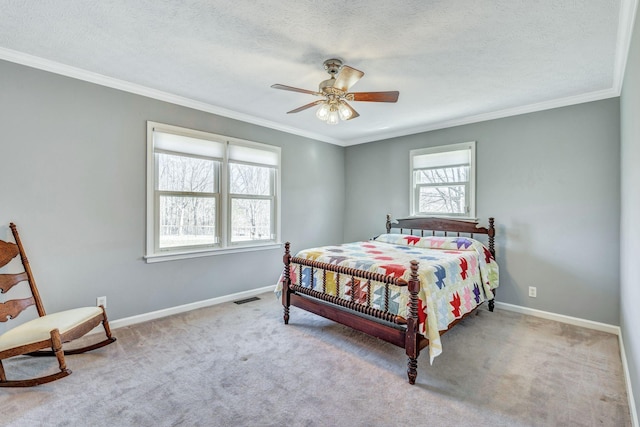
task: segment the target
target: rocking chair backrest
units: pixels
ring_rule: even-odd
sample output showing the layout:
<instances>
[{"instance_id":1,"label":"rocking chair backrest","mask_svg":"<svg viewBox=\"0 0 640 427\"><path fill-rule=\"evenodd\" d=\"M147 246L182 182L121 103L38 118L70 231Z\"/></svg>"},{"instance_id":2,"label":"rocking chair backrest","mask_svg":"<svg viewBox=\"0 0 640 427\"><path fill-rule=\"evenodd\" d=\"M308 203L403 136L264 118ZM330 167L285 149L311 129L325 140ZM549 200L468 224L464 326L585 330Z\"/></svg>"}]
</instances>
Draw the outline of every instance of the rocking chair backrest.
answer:
<instances>
[{"instance_id":1,"label":"rocking chair backrest","mask_svg":"<svg viewBox=\"0 0 640 427\"><path fill-rule=\"evenodd\" d=\"M0 269L13 260L16 256L20 255L24 271L20 273L10 274L0 274L0 293L5 294L16 285L22 282L28 282L32 297L27 298L8 300L4 302L0 303L0 322L5 322L18 316L22 311L35 304L39 316L43 316L46 314L30 268L28 260L18 234L15 224L11 223L10 226L16 243L7 242L0 240Z\"/></svg>"}]
</instances>

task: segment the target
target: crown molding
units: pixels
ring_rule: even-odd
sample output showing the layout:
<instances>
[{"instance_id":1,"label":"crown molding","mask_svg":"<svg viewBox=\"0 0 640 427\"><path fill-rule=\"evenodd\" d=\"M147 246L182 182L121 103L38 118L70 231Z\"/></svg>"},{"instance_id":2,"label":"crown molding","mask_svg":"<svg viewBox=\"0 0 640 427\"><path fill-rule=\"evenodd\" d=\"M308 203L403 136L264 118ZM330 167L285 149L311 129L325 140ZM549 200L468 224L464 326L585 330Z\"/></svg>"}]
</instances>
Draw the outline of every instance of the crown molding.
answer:
<instances>
[{"instance_id":1,"label":"crown molding","mask_svg":"<svg viewBox=\"0 0 640 427\"><path fill-rule=\"evenodd\" d=\"M487 113L459 118L401 130L375 134L375 137L369 136L344 141L343 146L348 146L388 139L441 129L486 121L562 107L601 100L620 96L625 73L638 5L638 0L621 0L620 5L618 31L617 36L612 88L584 94L568 97ZM640 31L640 27L636 30Z\"/></svg>"},{"instance_id":2,"label":"crown molding","mask_svg":"<svg viewBox=\"0 0 640 427\"><path fill-rule=\"evenodd\" d=\"M638 4L638 0L621 0L616 48L616 54L614 66L613 85L613 89L617 92L618 96L621 94L626 67L634 26Z\"/></svg>"},{"instance_id":3,"label":"crown molding","mask_svg":"<svg viewBox=\"0 0 640 427\"><path fill-rule=\"evenodd\" d=\"M246 114L230 110L217 106L144 86L100 74L20 52L0 47L0 59L87 82L127 92L158 100L237 120L296 135L337 145L342 145L342 141L323 135L295 128Z\"/></svg>"},{"instance_id":4,"label":"crown molding","mask_svg":"<svg viewBox=\"0 0 640 427\"><path fill-rule=\"evenodd\" d=\"M604 90L511 108L475 115L462 117L430 124L381 133L347 140L342 140L263 119L210 104L121 80L24 53L0 47L0 59L111 88L229 118L283 132L344 147L453 127L562 107L620 96L622 87L638 4L638 0L621 0L620 4L619 19L612 87Z\"/></svg>"},{"instance_id":5,"label":"crown molding","mask_svg":"<svg viewBox=\"0 0 640 427\"><path fill-rule=\"evenodd\" d=\"M579 95L557 99L486 113L458 118L411 128L402 129L395 132L379 133L372 137L357 138L344 142L344 146L348 146L388 139L459 126L525 114L573 105L606 99L619 96L620 92L612 88Z\"/></svg>"}]
</instances>

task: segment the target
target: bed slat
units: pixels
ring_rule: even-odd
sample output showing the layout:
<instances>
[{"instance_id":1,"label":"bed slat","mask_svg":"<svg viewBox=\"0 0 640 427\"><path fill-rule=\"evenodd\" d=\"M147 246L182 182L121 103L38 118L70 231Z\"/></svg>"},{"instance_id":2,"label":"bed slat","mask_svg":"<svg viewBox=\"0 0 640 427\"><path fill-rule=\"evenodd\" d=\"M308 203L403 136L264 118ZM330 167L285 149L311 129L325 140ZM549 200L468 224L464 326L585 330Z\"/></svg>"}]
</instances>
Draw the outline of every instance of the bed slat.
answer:
<instances>
[{"instance_id":1,"label":"bed slat","mask_svg":"<svg viewBox=\"0 0 640 427\"><path fill-rule=\"evenodd\" d=\"M400 325L405 323L406 321L403 317L370 307L364 305L352 300L347 300L297 285L291 284L289 288L297 293L304 294L323 301L365 314L372 317L388 322Z\"/></svg>"}]
</instances>

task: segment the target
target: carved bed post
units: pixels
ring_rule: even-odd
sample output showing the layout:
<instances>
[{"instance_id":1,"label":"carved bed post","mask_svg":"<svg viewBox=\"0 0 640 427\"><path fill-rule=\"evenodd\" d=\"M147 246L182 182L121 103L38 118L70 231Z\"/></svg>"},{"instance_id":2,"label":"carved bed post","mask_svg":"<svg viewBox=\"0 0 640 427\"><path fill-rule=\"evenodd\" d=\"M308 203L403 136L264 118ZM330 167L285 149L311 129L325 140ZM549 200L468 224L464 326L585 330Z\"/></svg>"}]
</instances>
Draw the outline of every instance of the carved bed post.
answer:
<instances>
[{"instance_id":1,"label":"carved bed post","mask_svg":"<svg viewBox=\"0 0 640 427\"><path fill-rule=\"evenodd\" d=\"M495 240L494 238L495 236L494 219L495 218L491 217L489 218L488 239L489 251L493 256L495 260L495 245L494 247Z\"/></svg>"},{"instance_id":2,"label":"carved bed post","mask_svg":"<svg viewBox=\"0 0 640 427\"><path fill-rule=\"evenodd\" d=\"M408 378L410 384L414 384L417 376L417 358L419 354L419 350L417 342L418 338L418 332L417 330L419 322L418 317L418 294L420 287L420 282L418 276L418 262L412 259L411 264L411 278L408 283L408 289L410 293L410 310L407 322L407 327L405 347L406 353L408 357L407 370Z\"/></svg>"},{"instance_id":3,"label":"carved bed post","mask_svg":"<svg viewBox=\"0 0 640 427\"><path fill-rule=\"evenodd\" d=\"M290 250L290 243L286 241L285 246L285 253L283 257L284 269L283 275L282 294L282 302L284 309L284 323L288 325L289 318L290 296L290 283L291 285L290 276L290 263L291 259Z\"/></svg>"},{"instance_id":4,"label":"carved bed post","mask_svg":"<svg viewBox=\"0 0 640 427\"><path fill-rule=\"evenodd\" d=\"M489 250L495 260L496 257L495 254L495 248L494 244L495 242L495 238L494 217L489 217L488 240ZM494 311L496 289L493 290L494 295L493 299L489 300L488 305L489 311L492 312Z\"/></svg>"},{"instance_id":5,"label":"carved bed post","mask_svg":"<svg viewBox=\"0 0 640 427\"><path fill-rule=\"evenodd\" d=\"M386 219L386 232L388 235L391 231L391 215L389 214L387 214Z\"/></svg>"}]
</instances>

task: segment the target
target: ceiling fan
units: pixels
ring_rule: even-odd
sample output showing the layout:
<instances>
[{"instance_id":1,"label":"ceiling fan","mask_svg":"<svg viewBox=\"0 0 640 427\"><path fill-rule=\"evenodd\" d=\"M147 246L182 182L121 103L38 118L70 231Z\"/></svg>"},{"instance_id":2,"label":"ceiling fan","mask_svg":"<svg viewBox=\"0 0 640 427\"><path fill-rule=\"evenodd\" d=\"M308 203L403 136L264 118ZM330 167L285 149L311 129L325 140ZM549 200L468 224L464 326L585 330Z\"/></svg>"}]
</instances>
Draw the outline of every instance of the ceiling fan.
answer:
<instances>
[{"instance_id":1,"label":"ceiling fan","mask_svg":"<svg viewBox=\"0 0 640 427\"><path fill-rule=\"evenodd\" d=\"M287 114L296 113L318 105L320 106L316 113L317 118L331 124L337 124L339 119L350 120L360 116L346 101L387 102L396 103L400 92L396 91L376 92L348 92L351 87L363 76L363 72L343 64L340 59L329 59L324 62L324 67L331 77L321 82L318 91L307 90L275 83L272 88L315 95L323 98L287 112Z\"/></svg>"}]
</instances>

